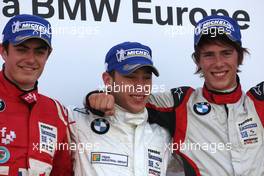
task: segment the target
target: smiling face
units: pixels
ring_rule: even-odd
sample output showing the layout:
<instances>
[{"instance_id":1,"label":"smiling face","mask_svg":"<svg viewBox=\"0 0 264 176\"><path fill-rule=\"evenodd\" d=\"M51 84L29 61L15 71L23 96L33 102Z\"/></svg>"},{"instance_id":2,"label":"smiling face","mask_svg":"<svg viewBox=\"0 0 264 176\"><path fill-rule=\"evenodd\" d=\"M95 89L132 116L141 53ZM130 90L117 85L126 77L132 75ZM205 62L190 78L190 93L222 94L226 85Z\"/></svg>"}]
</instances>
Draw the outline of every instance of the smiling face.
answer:
<instances>
[{"instance_id":1,"label":"smiling face","mask_svg":"<svg viewBox=\"0 0 264 176\"><path fill-rule=\"evenodd\" d=\"M113 76L110 76L109 73L104 72L103 77L104 81L106 85L112 85L112 90L114 90L110 93L114 96L116 104L117 104L122 107L128 111L132 113L138 113L142 111L145 107L147 100L149 97L150 92L152 84L152 73L150 68L148 67L143 67L136 70L132 73L128 75L122 75L119 73L115 71ZM115 91L114 89L115 86Z\"/></svg>"},{"instance_id":2,"label":"smiling face","mask_svg":"<svg viewBox=\"0 0 264 176\"><path fill-rule=\"evenodd\" d=\"M222 91L230 89L236 86L237 82L236 81L236 75L238 68L239 63L238 62L238 52L233 46L220 43L216 43L214 44L205 44L200 48L199 57L199 61L196 65L200 68L203 75L205 79L205 84L209 90L215 90Z\"/></svg>"},{"instance_id":3,"label":"smiling face","mask_svg":"<svg viewBox=\"0 0 264 176\"><path fill-rule=\"evenodd\" d=\"M9 80L16 84L19 87L24 90L27 90L33 88L36 82L40 76L43 70L48 57L50 52L50 49L47 44L43 41L39 39L29 39L24 42L20 44L15 46L10 43L7 50L3 50L1 54L5 62L5 74Z\"/></svg>"}]
</instances>

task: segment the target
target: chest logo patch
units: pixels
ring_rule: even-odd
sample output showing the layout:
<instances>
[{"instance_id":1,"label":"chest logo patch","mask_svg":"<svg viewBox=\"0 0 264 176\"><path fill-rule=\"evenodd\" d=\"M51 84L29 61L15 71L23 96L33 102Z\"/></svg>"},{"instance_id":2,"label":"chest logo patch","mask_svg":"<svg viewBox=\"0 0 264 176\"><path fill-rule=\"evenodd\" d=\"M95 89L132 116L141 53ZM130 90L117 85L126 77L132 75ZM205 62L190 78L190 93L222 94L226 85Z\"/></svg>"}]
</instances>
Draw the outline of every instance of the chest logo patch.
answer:
<instances>
[{"instance_id":1,"label":"chest logo patch","mask_svg":"<svg viewBox=\"0 0 264 176\"><path fill-rule=\"evenodd\" d=\"M194 104L193 109L195 112L196 113L200 115L204 115L208 114L211 110L211 105L209 103L205 102L201 102Z\"/></svg>"},{"instance_id":2,"label":"chest logo patch","mask_svg":"<svg viewBox=\"0 0 264 176\"><path fill-rule=\"evenodd\" d=\"M110 125L108 121L106 119L102 118L98 118L98 119L93 120L91 124L91 128L93 131L94 132L98 134L103 134L107 133L110 127Z\"/></svg>"},{"instance_id":3,"label":"chest logo patch","mask_svg":"<svg viewBox=\"0 0 264 176\"><path fill-rule=\"evenodd\" d=\"M41 152L45 152L51 155L52 156L54 156L55 150L57 146L57 127L55 127L51 125L45 123L39 122L39 126L40 142L40 150Z\"/></svg>"},{"instance_id":4,"label":"chest logo patch","mask_svg":"<svg viewBox=\"0 0 264 176\"><path fill-rule=\"evenodd\" d=\"M91 152L91 163L94 164L100 164L111 165L115 165L119 166L128 167L128 156L126 155L114 153L104 152Z\"/></svg>"},{"instance_id":5,"label":"chest logo patch","mask_svg":"<svg viewBox=\"0 0 264 176\"><path fill-rule=\"evenodd\" d=\"M151 176L159 176L161 175L162 159L161 152L156 150L150 149L148 149L148 174Z\"/></svg>"},{"instance_id":6,"label":"chest logo patch","mask_svg":"<svg viewBox=\"0 0 264 176\"><path fill-rule=\"evenodd\" d=\"M0 146L0 164L6 163L10 158L10 154L9 150L5 147L4 146Z\"/></svg>"},{"instance_id":7,"label":"chest logo patch","mask_svg":"<svg viewBox=\"0 0 264 176\"><path fill-rule=\"evenodd\" d=\"M243 145L256 144L258 143L261 138L259 135L258 130L258 125L254 120L253 118L249 118L237 124L238 126L238 130L240 134L240 139Z\"/></svg>"},{"instance_id":8,"label":"chest logo patch","mask_svg":"<svg viewBox=\"0 0 264 176\"><path fill-rule=\"evenodd\" d=\"M15 137L16 139L16 135L15 131L13 131L11 130L8 134L7 129L7 127L4 127L0 130L1 134L1 143L7 145L14 141Z\"/></svg>"},{"instance_id":9,"label":"chest logo patch","mask_svg":"<svg viewBox=\"0 0 264 176\"><path fill-rule=\"evenodd\" d=\"M0 112L3 112L4 111L6 106L4 101L1 99L0 100Z\"/></svg>"}]
</instances>

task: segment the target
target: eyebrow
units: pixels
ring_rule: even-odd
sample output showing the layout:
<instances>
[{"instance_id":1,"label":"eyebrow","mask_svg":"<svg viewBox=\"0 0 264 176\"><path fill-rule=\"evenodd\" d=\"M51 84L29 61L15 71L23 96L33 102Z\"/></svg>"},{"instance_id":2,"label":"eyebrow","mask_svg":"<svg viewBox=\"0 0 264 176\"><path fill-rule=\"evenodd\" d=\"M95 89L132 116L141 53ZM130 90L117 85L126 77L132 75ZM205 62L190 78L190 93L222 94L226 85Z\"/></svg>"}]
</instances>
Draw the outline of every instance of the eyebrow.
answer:
<instances>
[{"instance_id":1,"label":"eyebrow","mask_svg":"<svg viewBox=\"0 0 264 176\"><path fill-rule=\"evenodd\" d=\"M41 45L35 48L33 48L37 50L46 49L44 50L48 49L48 46L47 45ZM26 45L22 43L23 44L20 44L14 47L22 47L28 49L29 49L31 48Z\"/></svg>"}]
</instances>

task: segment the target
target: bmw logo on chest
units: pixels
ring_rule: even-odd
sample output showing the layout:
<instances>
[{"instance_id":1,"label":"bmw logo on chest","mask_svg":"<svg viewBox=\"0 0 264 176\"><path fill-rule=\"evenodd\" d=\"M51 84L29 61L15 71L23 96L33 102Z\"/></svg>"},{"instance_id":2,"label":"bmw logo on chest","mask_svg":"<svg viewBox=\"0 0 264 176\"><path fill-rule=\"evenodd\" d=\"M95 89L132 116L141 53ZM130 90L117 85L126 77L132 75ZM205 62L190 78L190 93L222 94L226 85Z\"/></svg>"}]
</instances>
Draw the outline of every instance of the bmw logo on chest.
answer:
<instances>
[{"instance_id":1,"label":"bmw logo on chest","mask_svg":"<svg viewBox=\"0 0 264 176\"><path fill-rule=\"evenodd\" d=\"M196 113L200 115L204 115L208 114L211 110L211 105L209 103L205 102L200 102L195 104L194 104L193 108Z\"/></svg>"},{"instance_id":2,"label":"bmw logo on chest","mask_svg":"<svg viewBox=\"0 0 264 176\"><path fill-rule=\"evenodd\" d=\"M110 127L110 125L108 121L106 119L102 118L98 118L98 119L93 120L91 124L91 128L93 131L94 132L98 134L103 134L107 133Z\"/></svg>"}]
</instances>

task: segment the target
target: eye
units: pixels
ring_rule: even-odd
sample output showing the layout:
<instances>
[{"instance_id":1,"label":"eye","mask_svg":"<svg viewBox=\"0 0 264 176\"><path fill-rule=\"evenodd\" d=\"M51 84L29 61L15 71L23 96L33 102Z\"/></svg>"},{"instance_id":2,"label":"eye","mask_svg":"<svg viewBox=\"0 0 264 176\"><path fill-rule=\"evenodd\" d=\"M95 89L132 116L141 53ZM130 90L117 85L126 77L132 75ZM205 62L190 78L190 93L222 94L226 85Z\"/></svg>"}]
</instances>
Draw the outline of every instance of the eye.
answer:
<instances>
[{"instance_id":1,"label":"eye","mask_svg":"<svg viewBox=\"0 0 264 176\"><path fill-rule=\"evenodd\" d=\"M214 54L210 52L206 53L202 53L201 56L205 58L210 58L214 56Z\"/></svg>"},{"instance_id":2,"label":"eye","mask_svg":"<svg viewBox=\"0 0 264 176\"><path fill-rule=\"evenodd\" d=\"M229 51L224 51L223 54L225 57L228 57L232 55L233 53L233 51L231 50L227 50Z\"/></svg>"},{"instance_id":3,"label":"eye","mask_svg":"<svg viewBox=\"0 0 264 176\"><path fill-rule=\"evenodd\" d=\"M134 79L136 77L132 74L124 76L126 78L130 79Z\"/></svg>"},{"instance_id":4,"label":"eye","mask_svg":"<svg viewBox=\"0 0 264 176\"><path fill-rule=\"evenodd\" d=\"M46 50L42 49L38 49L40 50L36 50L35 53L38 55L44 55L46 52Z\"/></svg>"},{"instance_id":5,"label":"eye","mask_svg":"<svg viewBox=\"0 0 264 176\"><path fill-rule=\"evenodd\" d=\"M27 50L26 48L21 47L17 47L16 50L17 51L21 53L25 53Z\"/></svg>"}]
</instances>

